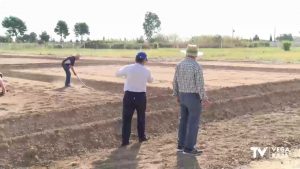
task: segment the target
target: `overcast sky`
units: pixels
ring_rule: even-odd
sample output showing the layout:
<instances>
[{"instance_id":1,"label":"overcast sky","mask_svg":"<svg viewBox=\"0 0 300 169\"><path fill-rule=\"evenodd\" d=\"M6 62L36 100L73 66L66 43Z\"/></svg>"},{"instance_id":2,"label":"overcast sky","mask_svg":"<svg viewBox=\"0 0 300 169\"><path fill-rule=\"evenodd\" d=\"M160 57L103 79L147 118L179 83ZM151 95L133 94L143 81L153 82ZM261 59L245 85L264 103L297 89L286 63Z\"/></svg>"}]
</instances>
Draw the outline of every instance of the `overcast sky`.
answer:
<instances>
[{"instance_id":1,"label":"overcast sky","mask_svg":"<svg viewBox=\"0 0 300 169\"><path fill-rule=\"evenodd\" d=\"M62 20L66 21L71 31L71 35L68 39L74 39L73 27L76 22L85 22L89 25L91 34L90 39L100 39L104 36L107 38L136 38L144 34L142 24L144 20L145 12L150 11L157 13L162 23L161 28L161 33L168 34L177 34L182 37L188 38L194 35L213 35L218 34L231 36L232 29L235 29L235 36L246 38L253 37L256 33L262 38L269 39L270 34L274 35L274 29L276 26L276 34L287 33L291 33L296 36L300 36L300 0L108 0L104 1L98 0L0 0L0 22L5 17L10 15L18 17L25 21L29 32L33 31L39 34L45 30L54 38L60 39L53 31L58 20ZM4 35L5 29L0 26L0 35Z\"/></svg>"}]
</instances>

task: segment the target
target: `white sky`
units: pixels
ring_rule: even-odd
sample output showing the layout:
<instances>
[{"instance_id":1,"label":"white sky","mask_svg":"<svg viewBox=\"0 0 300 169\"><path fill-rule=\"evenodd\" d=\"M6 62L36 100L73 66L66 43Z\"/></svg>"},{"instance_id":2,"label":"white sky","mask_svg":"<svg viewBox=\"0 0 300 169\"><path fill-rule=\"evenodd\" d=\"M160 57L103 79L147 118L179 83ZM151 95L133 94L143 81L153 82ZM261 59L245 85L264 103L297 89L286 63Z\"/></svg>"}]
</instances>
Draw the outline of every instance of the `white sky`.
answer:
<instances>
[{"instance_id":1,"label":"white sky","mask_svg":"<svg viewBox=\"0 0 300 169\"><path fill-rule=\"evenodd\" d=\"M0 0L0 22L5 17L10 15L18 17L25 21L29 32L33 31L39 34L45 30L56 39L60 39L53 31L58 20L65 20L70 28L71 34L68 39L74 39L73 27L76 22L85 22L89 25L91 34L90 39L102 39L103 35L107 38L136 38L144 34L142 24L144 20L144 16L147 11L151 11L157 13L162 23L161 28L161 33L168 34L176 33L181 37L188 38L194 35L213 35L218 34L231 36L232 28L236 29L235 36L249 38L257 34L262 38L269 39L270 34L274 34L274 29L276 26L276 34L287 33L291 33L295 36L299 36L300 26L300 0L108 0L104 1L98 0ZM4 35L5 29L0 26L0 35Z\"/></svg>"}]
</instances>

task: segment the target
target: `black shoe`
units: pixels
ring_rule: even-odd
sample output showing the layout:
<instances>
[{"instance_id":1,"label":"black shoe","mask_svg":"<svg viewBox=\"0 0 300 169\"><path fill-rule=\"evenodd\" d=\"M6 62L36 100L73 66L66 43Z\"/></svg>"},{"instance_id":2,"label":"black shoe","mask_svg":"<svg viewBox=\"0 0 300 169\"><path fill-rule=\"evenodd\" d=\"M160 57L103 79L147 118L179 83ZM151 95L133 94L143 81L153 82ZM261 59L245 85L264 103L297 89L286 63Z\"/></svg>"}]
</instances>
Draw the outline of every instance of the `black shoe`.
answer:
<instances>
[{"instance_id":1,"label":"black shoe","mask_svg":"<svg viewBox=\"0 0 300 169\"><path fill-rule=\"evenodd\" d=\"M127 143L122 143L121 146L122 147L128 146L129 144L129 142L125 142Z\"/></svg>"},{"instance_id":2,"label":"black shoe","mask_svg":"<svg viewBox=\"0 0 300 169\"><path fill-rule=\"evenodd\" d=\"M183 154L195 156L201 155L203 152L202 150L199 150L195 148L192 150L188 150L184 149Z\"/></svg>"},{"instance_id":3,"label":"black shoe","mask_svg":"<svg viewBox=\"0 0 300 169\"><path fill-rule=\"evenodd\" d=\"M145 137L144 138L140 138L139 140L140 144L141 142L145 142L149 140L149 138Z\"/></svg>"},{"instance_id":4,"label":"black shoe","mask_svg":"<svg viewBox=\"0 0 300 169\"><path fill-rule=\"evenodd\" d=\"M185 147L179 146L177 146L177 152L183 152L184 148Z\"/></svg>"}]
</instances>

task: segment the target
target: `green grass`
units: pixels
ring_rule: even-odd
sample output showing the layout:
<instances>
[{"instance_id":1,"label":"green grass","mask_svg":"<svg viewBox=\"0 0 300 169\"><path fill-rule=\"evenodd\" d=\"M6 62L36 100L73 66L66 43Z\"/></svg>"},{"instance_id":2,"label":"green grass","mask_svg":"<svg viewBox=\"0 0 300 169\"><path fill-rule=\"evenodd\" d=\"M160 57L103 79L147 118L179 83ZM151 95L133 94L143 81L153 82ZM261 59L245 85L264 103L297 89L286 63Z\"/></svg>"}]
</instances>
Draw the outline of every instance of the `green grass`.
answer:
<instances>
[{"instance_id":1,"label":"green grass","mask_svg":"<svg viewBox=\"0 0 300 169\"><path fill-rule=\"evenodd\" d=\"M40 55L50 55L63 56L67 56L71 54L79 53L83 56L107 57L133 57L140 50L115 49L80 49L82 48L76 49L69 48L59 49L52 48L38 47L28 47L24 48L20 47L9 47L1 48L1 45L0 47L0 54L19 54ZM185 54L181 53L179 49L151 49L147 50L143 50L151 57L183 57L184 55Z\"/></svg>"},{"instance_id":2,"label":"green grass","mask_svg":"<svg viewBox=\"0 0 300 169\"><path fill-rule=\"evenodd\" d=\"M268 48L226 48L220 49L204 48L199 50L205 53L203 59L208 60L238 61L258 61L281 62L296 63L300 63L300 48L291 48L291 51L285 51L280 48ZM13 54L44 55L67 56L74 53L79 53L84 56L105 57L134 57L138 50L114 49L74 49L68 48L60 49L41 47L38 45L5 45L1 44L0 47L0 54ZM150 57L148 58L180 58L184 57L184 54L180 52L180 49L176 49L155 49L145 50Z\"/></svg>"},{"instance_id":3,"label":"green grass","mask_svg":"<svg viewBox=\"0 0 300 169\"><path fill-rule=\"evenodd\" d=\"M284 51L283 49L279 48L274 48L268 47L270 48L237 48L215 49L202 49L205 55L204 59L215 60L221 60L242 61L261 61L280 62L299 63L300 61L300 48L292 48L291 51Z\"/></svg>"}]
</instances>

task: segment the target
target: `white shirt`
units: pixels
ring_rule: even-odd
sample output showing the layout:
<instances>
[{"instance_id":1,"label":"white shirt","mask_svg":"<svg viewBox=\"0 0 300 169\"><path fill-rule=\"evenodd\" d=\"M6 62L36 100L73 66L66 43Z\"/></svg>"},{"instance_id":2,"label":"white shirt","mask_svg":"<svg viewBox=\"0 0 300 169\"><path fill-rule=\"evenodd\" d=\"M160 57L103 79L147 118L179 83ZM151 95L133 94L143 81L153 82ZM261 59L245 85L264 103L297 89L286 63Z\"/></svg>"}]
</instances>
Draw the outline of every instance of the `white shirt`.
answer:
<instances>
[{"instance_id":1,"label":"white shirt","mask_svg":"<svg viewBox=\"0 0 300 169\"><path fill-rule=\"evenodd\" d=\"M117 71L116 76L119 77L125 77L126 79L124 86L124 91L139 92L146 92L146 88L147 82L150 83L153 81L150 70L145 67L144 65L137 63L129 65L128 65L124 67Z\"/></svg>"}]
</instances>

